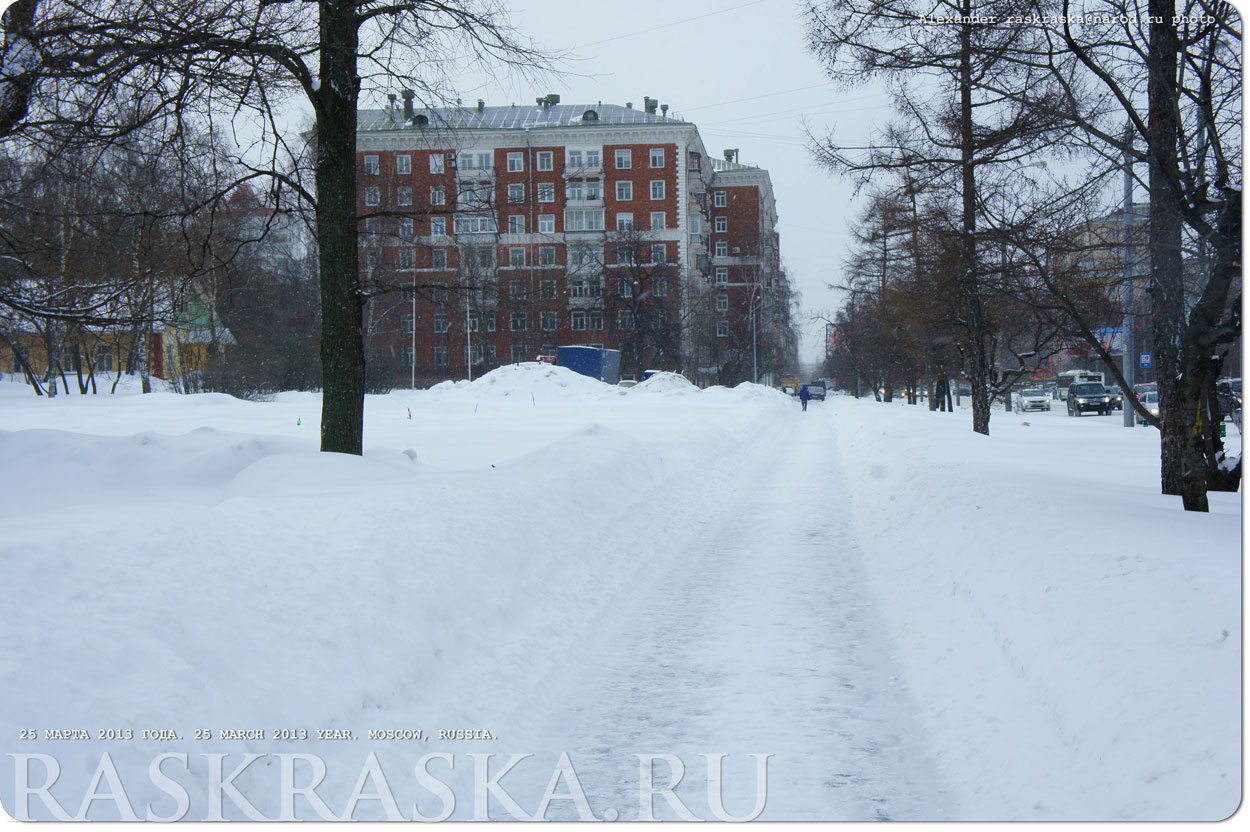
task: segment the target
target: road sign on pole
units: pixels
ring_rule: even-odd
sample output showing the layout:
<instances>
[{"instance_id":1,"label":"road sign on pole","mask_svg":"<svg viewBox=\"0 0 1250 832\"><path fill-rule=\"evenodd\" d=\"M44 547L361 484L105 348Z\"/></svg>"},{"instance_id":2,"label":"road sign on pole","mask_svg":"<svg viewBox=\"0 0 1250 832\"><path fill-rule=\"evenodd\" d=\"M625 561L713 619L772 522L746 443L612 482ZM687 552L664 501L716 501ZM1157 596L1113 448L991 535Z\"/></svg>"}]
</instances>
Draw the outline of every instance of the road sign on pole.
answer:
<instances>
[{"instance_id":1,"label":"road sign on pole","mask_svg":"<svg viewBox=\"0 0 1250 832\"><path fill-rule=\"evenodd\" d=\"M1140 363L1140 367L1145 368L1150 368L1152 356L1150 352L1144 352L1139 355Z\"/></svg>"}]
</instances>

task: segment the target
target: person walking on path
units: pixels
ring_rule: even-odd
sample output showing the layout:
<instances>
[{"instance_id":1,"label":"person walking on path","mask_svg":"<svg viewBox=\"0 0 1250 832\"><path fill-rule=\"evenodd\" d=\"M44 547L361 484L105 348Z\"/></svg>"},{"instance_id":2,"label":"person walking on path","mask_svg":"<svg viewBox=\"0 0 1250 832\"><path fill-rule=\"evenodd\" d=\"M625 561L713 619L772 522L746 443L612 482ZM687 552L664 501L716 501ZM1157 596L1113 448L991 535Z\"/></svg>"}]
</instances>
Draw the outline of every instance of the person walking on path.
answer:
<instances>
[{"instance_id":1,"label":"person walking on path","mask_svg":"<svg viewBox=\"0 0 1250 832\"><path fill-rule=\"evenodd\" d=\"M802 406L802 410L806 411L810 396L807 385L802 385L799 392L799 398Z\"/></svg>"}]
</instances>

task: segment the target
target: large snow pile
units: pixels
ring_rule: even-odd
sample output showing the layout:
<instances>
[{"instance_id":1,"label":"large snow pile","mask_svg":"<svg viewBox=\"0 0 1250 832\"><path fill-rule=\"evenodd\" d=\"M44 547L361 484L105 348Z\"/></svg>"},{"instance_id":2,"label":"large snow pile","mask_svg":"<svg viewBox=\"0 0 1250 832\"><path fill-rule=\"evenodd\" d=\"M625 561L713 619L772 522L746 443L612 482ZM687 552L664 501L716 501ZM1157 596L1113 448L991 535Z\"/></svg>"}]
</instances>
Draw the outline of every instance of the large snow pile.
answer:
<instances>
[{"instance_id":1,"label":"large snow pile","mask_svg":"<svg viewBox=\"0 0 1250 832\"><path fill-rule=\"evenodd\" d=\"M517 395L538 395L551 390L562 390L593 395L611 391L611 387L599 381L566 368L546 363L527 362L510 365L506 365L490 371L468 384L457 383L454 390L479 397L487 390L490 394L502 396Z\"/></svg>"},{"instance_id":2,"label":"large snow pile","mask_svg":"<svg viewBox=\"0 0 1250 832\"><path fill-rule=\"evenodd\" d=\"M993 413L990 439L970 432L968 411L951 415L838 397L816 411L832 415L854 495L850 506L873 583L942 771L959 794L967 818L1224 818L1240 802L1241 627L1240 494L1212 494L1211 514L1184 513L1178 498L1159 495L1158 432L1122 426L1120 415L1071 419L1059 411L1021 415ZM1228 442L1239 452L1241 439L1233 428Z\"/></svg>"},{"instance_id":3,"label":"large snow pile","mask_svg":"<svg viewBox=\"0 0 1250 832\"><path fill-rule=\"evenodd\" d=\"M678 373L664 371L656 373L630 389L630 393L665 393L670 394L675 393L698 392L698 388L682 375Z\"/></svg>"}]
</instances>

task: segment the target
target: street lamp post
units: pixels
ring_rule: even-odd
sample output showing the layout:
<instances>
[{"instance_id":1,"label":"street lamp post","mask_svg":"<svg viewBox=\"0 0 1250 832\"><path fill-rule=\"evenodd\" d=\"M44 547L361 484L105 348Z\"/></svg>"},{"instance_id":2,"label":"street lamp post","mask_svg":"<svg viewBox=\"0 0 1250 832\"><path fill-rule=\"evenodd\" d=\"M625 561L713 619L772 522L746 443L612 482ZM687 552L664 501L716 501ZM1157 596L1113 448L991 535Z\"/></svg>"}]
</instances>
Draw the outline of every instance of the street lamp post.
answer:
<instances>
[{"instance_id":1,"label":"street lamp post","mask_svg":"<svg viewBox=\"0 0 1250 832\"><path fill-rule=\"evenodd\" d=\"M1134 289L1132 281L1132 239L1133 229L1132 196L1133 189L1132 174L1132 123L1126 125L1124 154L1123 239L1122 261L1124 288L1124 314L1122 322L1122 374L1128 389L1121 391L1123 426L1134 427L1135 412L1131 406L1129 397L1134 395L1135 369L1136 348L1133 328L1134 318L1133 313Z\"/></svg>"}]
</instances>

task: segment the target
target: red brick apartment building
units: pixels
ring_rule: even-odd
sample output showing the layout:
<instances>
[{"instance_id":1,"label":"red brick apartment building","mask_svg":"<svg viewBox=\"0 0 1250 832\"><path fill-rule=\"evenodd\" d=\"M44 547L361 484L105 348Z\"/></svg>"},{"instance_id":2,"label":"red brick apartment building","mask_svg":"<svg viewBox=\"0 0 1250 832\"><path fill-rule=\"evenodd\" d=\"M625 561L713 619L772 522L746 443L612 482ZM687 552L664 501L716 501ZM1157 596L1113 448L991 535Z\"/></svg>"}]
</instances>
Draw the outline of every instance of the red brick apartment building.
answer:
<instances>
[{"instance_id":1,"label":"red brick apartment building","mask_svg":"<svg viewBox=\"0 0 1250 832\"><path fill-rule=\"evenodd\" d=\"M357 150L362 282L371 296L365 310L366 351L371 384L388 387L474 377L500 365L552 354L559 345L592 345L621 349L623 377L651 368L681 371L700 383L735 383L752 377L752 357L776 354L777 333L789 328L789 286L780 267L775 207L768 171L735 162L736 151L725 151L726 160L710 159L695 126L647 97L643 109L616 105L560 105L557 96L547 96L534 105L413 109L410 93L401 105L359 113Z\"/></svg>"}]
</instances>

